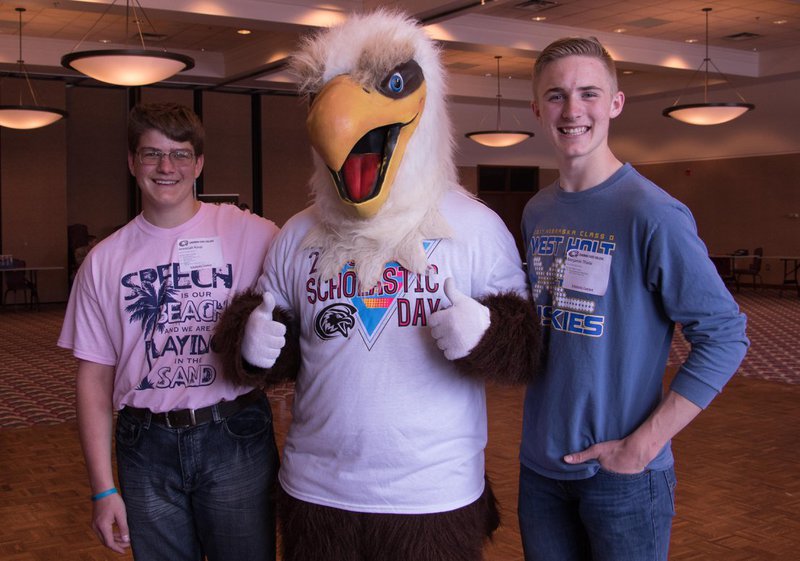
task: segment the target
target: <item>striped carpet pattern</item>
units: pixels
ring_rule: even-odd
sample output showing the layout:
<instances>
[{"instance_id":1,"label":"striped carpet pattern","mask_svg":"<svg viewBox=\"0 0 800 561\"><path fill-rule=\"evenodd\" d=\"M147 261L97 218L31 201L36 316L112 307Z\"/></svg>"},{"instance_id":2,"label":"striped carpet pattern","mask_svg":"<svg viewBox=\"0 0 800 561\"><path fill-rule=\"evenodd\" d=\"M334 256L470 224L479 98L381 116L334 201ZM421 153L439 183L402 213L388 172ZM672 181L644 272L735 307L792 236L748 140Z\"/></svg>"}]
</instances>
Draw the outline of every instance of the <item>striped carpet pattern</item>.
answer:
<instances>
[{"instance_id":1,"label":"striped carpet pattern","mask_svg":"<svg viewBox=\"0 0 800 561\"><path fill-rule=\"evenodd\" d=\"M76 363L70 352L57 347L55 342L60 331L65 306L57 304L45 304L37 311L20 308L0 310L0 423L0 427L7 428L59 423L75 419L74 378ZM776 290L743 291L735 296L742 310L748 317L748 335L751 341L751 346L738 375L791 384L800 384L800 329L796 328L800 317L800 299L791 294L780 297ZM680 364L688 351L688 345L677 329L670 355L670 365ZM268 393L273 403L287 400L293 393L293 385L285 384L272 389Z\"/></svg>"}]
</instances>

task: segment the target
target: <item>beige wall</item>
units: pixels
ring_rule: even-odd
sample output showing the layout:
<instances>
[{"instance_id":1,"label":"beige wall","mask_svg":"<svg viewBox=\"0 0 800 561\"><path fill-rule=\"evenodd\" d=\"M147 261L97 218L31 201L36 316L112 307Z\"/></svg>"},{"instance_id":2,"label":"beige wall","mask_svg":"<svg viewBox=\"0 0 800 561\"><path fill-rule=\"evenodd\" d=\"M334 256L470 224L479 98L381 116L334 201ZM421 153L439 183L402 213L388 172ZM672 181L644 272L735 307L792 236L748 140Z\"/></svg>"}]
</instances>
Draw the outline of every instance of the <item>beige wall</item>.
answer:
<instances>
[{"instance_id":1,"label":"beige wall","mask_svg":"<svg viewBox=\"0 0 800 561\"><path fill-rule=\"evenodd\" d=\"M800 256L800 218L794 218L800 211L800 154L642 165L636 167L640 172L687 205L691 210L697 223L699 233L711 253L724 254L739 248L747 249L752 253L756 247L763 247L765 256ZM782 280L782 263L778 260L765 260L762 273L766 284L779 284Z\"/></svg>"},{"instance_id":2,"label":"beige wall","mask_svg":"<svg viewBox=\"0 0 800 561\"><path fill-rule=\"evenodd\" d=\"M779 285L783 280L783 264L777 256L800 256L800 154L781 155L652 164L633 164L642 174L689 207L696 221L699 234L712 254L728 254L741 247L752 253L756 247L763 247L765 257L762 269L763 282L768 285ZM460 180L472 193L477 191L476 167L459 167ZM553 169L540 169L540 189L557 180L558 172ZM501 215L507 211L490 199L488 203Z\"/></svg>"},{"instance_id":3,"label":"beige wall","mask_svg":"<svg viewBox=\"0 0 800 561\"><path fill-rule=\"evenodd\" d=\"M67 104L69 115L66 125L67 135L67 210L68 224L86 224L89 232L101 239L110 234L114 228L128 221L127 185L129 174L126 163L127 156L125 122L127 111L127 95L125 89L93 88L68 88L67 93Z\"/></svg>"},{"instance_id":4,"label":"beige wall","mask_svg":"<svg viewBox=\"0 0 800 561\"><path fill-rule=\"evenodd\" d=\"M264 216L276 222L279 226L284 224L286 220L307 206L310 200L308 185L313 165L310 146L305 125L307 110L306 104L294 96L262 96L262 127L263 187Z\"/></svg>"},{"instance_id":5,"label":"beige wall","mask_svg":"<svg viewBox=\"0 0 800 561\"><path fill-rule=\"evenodd\" d=\"M193 107L193 102L194 96L192 91L187 89L166 88L152 87L143 87L141 90L141 102L146 103L163 103L170 102L183 104L189 107Z\"/></svg>"},{"instance_id":6,"label":"beige wall","mask_svg":"<svg viewBox=\"0 0 800 561\"><path fill-rule=\"evenodd\" d=\"M224 194L231 193L239 195L239 201L247 203L252 209L252 166L250 102L250 96L225 93L205 92L202 98L203 123L206 130L206 140L205 145L206 159L203 172L203 192L209 194Z\"/></svg>"}]
</instances>

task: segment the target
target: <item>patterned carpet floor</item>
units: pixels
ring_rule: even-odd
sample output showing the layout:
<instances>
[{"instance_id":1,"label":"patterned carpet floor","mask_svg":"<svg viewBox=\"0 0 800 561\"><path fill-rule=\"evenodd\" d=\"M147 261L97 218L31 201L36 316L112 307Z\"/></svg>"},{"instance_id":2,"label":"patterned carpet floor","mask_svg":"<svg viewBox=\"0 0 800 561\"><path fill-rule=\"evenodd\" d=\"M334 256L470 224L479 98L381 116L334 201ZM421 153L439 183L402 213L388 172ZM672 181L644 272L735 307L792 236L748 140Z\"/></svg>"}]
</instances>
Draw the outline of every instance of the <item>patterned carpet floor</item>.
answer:
<instances>
[{"instance_id":1,"label":"patterned carpet floor","mask_svg":"<svg viewBox=\"0 0 800 561\"><path fill-rule=\"evenodd\" d=\"M737 374L742 376L792 384L800 384L800 330L797 325L800 320L800 299L791 291L780 296L778 290L770 289L763 289L758 291L749 290L734 294L740 308L747 315L747 334L751 344ZM676 366L682 363L689 351L689 345L680 333L680 329L676 329L668 364Z\"/></svg>"},{"instance_id":2,"label":"patterned carpet floor","mask_svg":"<svg viewBox=\"0 0 800 561\"><path fill-rule=\"evenodd\" d=\"M75 376L77 361L69 351L57 347L56 342L61 329L65 308L64 304L43 304L39 310L16 308L0 310L0 395L0 428L15 428L41 424L52 424L75 420ZM270 389L267 393L272 401L284 399L293 393L293 384L282 384Z\"/></svg>"},{"instance_id":3,"label":"patterned carpet floor","mask_svg":"<svg viewBox=\"0 0 800 561\"><path fill-rule=\"evenodd\" d=\"M63 321L64 305L44 305L37 311L17 308L0 310L0 424L2 428L25 427L38 424L53 424L75 419L74 380L76 361L69 352L57 347L55 343ZM760 290L734 294L742 310L748 317L748 334L752 345L737 375L790 384L800 384L800 330L796 328L800 315L800 299L791 293L780 296L776 290ZM677 331L670 354L670 364L679 365L688 350L688 345ZM290 383L276 387L268 392L272 401L281 401L292 394L293 389Z\"/></svg>"}]
</instances>

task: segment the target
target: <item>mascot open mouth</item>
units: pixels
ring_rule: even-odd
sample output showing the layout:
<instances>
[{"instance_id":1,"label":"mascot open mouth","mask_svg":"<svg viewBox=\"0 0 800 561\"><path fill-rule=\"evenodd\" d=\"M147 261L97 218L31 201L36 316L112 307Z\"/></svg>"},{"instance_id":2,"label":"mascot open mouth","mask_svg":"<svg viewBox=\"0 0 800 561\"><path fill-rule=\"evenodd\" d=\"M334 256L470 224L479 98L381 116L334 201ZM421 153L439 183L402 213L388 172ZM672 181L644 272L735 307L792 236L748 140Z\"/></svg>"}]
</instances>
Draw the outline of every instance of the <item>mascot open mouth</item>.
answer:
<instances>
[{"instance_id":1,"label":"mascot open mouth","mask_svg":"<svg viewBox=\"0 0 800 561\"><path fill-rule=\"evenodd\" d=\"M349 202L358 203L370 200L379 194L401 130L407 123L389 125L373 129L361 138L355 145L347 157L340 171L330 170L341 198Z\"/></svg>"},{"instance_id":2,"label":"mascot open mouth","mask_svg":"<svg viewBox=\"0 0 800 561\"><path fill-rule=\"evenodd\" d=\"M407 145L416 128L424 109L426 89L422 73L417 63L412 59L398 65L368 86L354 80L346 73L331 79L313 98L307 122L311 144L326 166L332 179L338 198L360 217L367 218L374 216L388 199Z\"/></svg>"}]
</instances>

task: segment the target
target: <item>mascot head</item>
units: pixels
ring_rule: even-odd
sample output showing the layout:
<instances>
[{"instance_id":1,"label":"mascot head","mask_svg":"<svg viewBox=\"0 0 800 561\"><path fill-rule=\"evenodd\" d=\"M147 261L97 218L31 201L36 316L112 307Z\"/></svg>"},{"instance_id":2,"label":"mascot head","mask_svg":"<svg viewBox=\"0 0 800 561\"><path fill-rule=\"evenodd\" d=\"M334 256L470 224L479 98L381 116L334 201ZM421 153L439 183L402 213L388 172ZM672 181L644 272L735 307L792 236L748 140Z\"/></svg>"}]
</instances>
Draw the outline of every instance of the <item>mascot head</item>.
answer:
<instances>
[{"instance_id":1,"label":"mascot head","mask_svg":"<svg viewBox=\"0 0 800 561\"><path fill-rule=\"evenodd\" d=\"M452 154L452 132L445 106L444 74L438 48L418 23L398 13L380 10L369 14L352 16L342 24L308 37L292 58L292 66L300 81L300 91L309 98L308 130L315 155L315 172L311 182L316 207L321 223L308 237L305 244L322 248L323 273L332 277L351 261L363 284L373 284L386 263L396 261L413 272L423 273L427 265L422 245L423 238L448 237L450 230L436 209L444 191L458 188Z\"/></svg>"}]
</instances>

